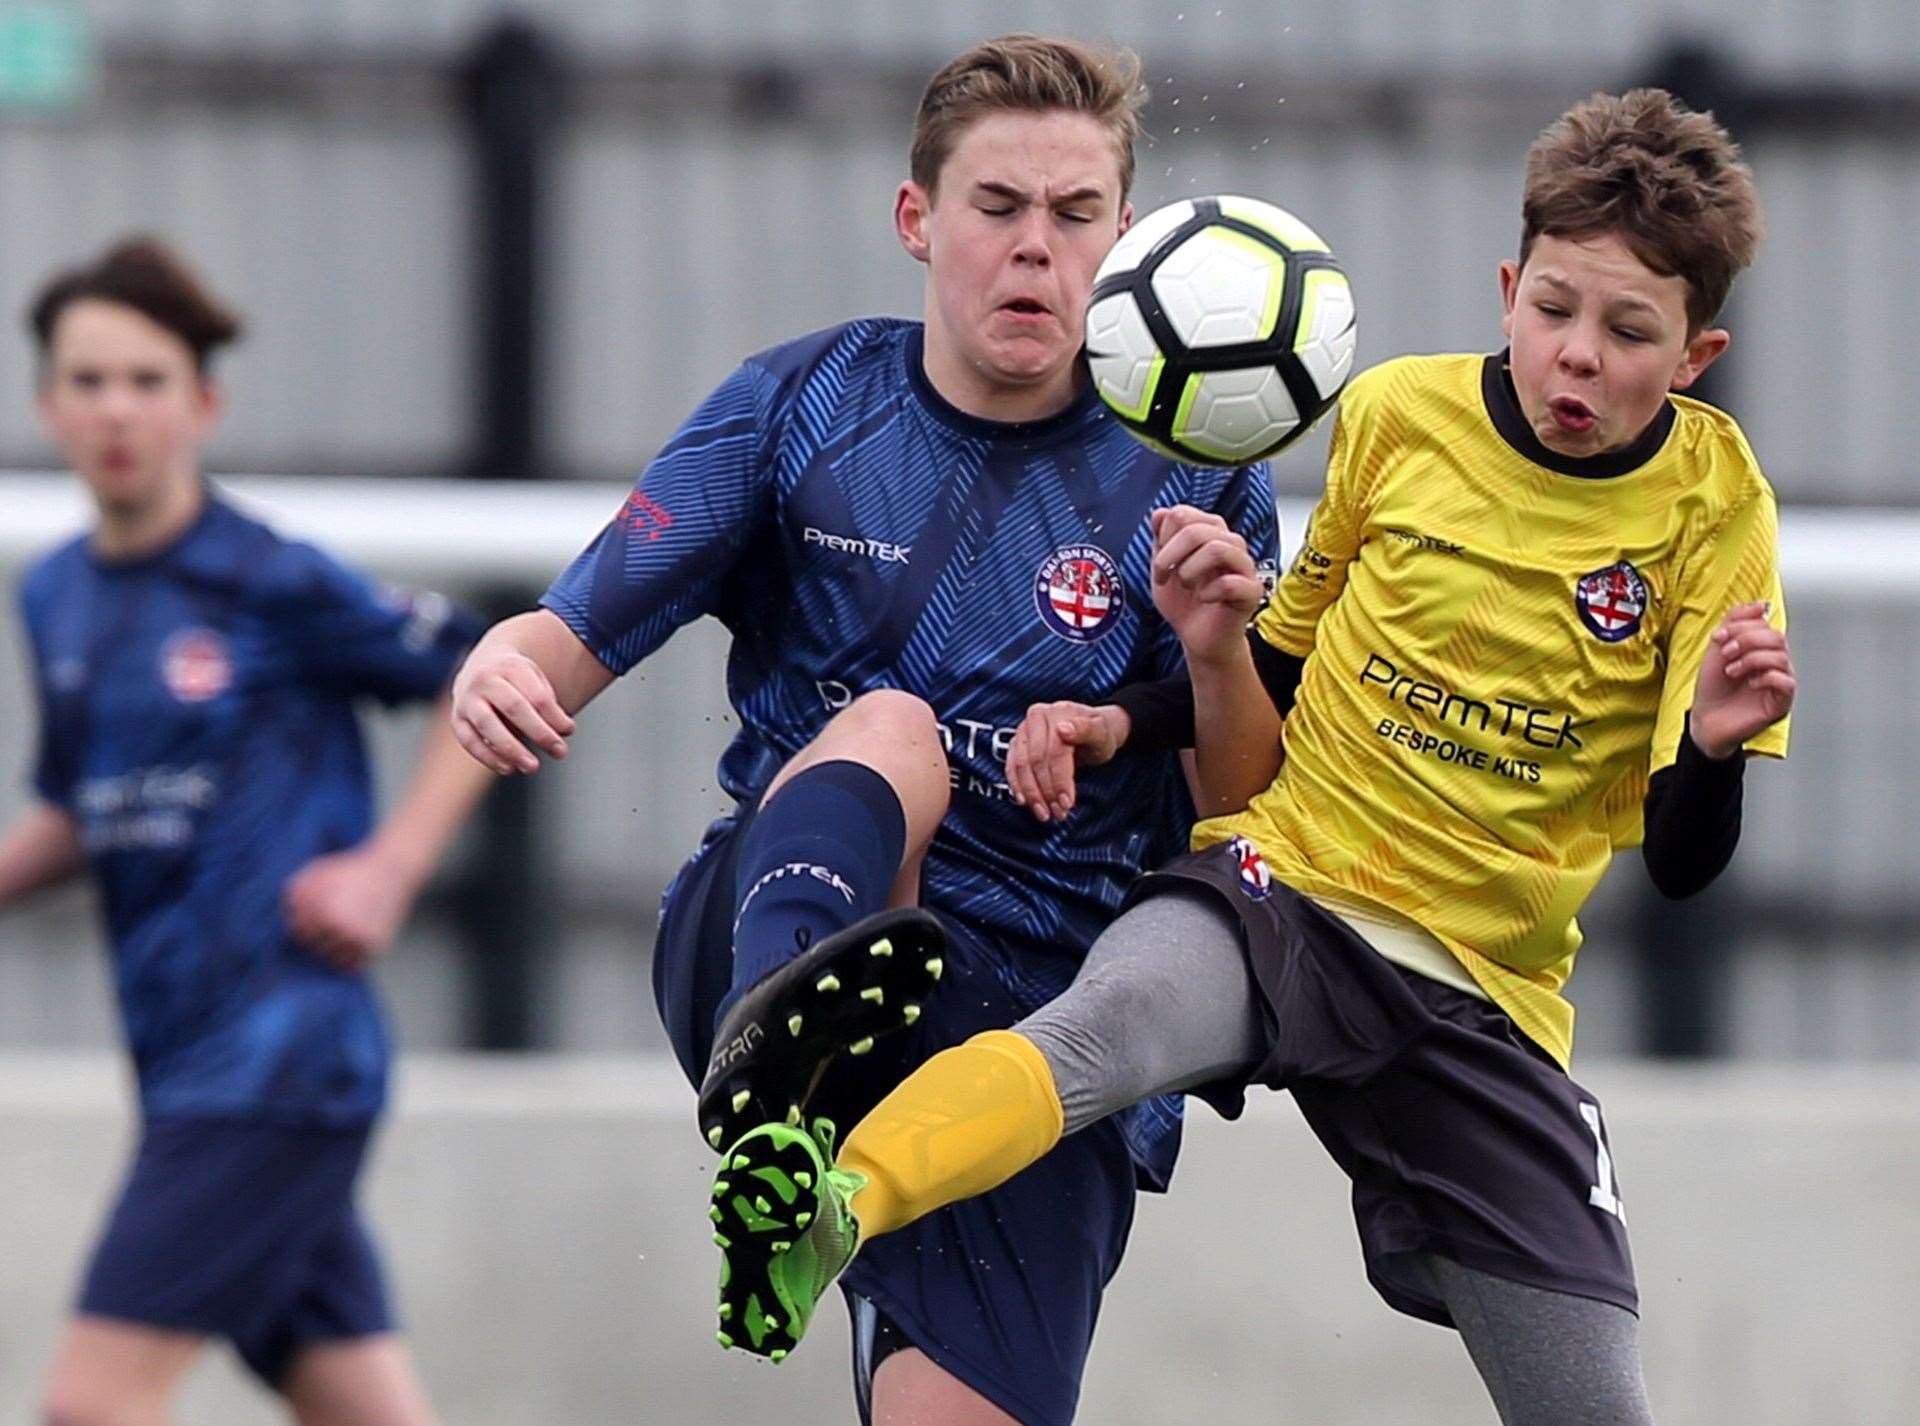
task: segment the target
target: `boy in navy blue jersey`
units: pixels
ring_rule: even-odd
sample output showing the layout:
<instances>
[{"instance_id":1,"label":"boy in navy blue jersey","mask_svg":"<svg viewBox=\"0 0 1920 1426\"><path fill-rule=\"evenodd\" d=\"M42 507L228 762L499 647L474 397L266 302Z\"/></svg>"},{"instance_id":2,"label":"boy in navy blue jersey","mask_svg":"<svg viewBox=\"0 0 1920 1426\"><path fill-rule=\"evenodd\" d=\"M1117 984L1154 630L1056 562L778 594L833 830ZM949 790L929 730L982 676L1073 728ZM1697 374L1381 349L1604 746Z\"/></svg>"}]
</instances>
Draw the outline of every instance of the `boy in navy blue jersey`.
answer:
<instances>
[{"instance_id":1,"label":"boy in navy blue jersey","mask_svg":"<svg viewBox=\"0 0 1920 1426\"><path fill-rule=\"evenodd\" d=\"M1085 769L1075 816L1037 821L1009 793L1006 759L1029 708L1045 698L1108 706L1117 689L1179 670L1179 642L1150 601L1148 512L1185 501L1219 514L1267 561L1278 543L1272 486L1264 466L1229 472L1180 466L1138 444L1098 405L1079 361L1083 320L1096 266L1126 225L1139 101L1136 61L1019 35L977 47L936 74L923 99L894 219L901 244L928 268L924 321L864 319L753 356L728 377L644 472L624 508L541 602L487 634L456 684L454 718L464 745L497 773L530 772L564 751L578 709L688 621L712 613L734 633L727 683L741 726L719 769L739 811L718 823L665 898L654 966L659 1007L687 1076L703 1086L699 1127L716 1149L768 1116L853 1121L912 1063L975 1032L1009 1024L1062 990L1134 874L1181 845L1192 813L1174 756L1118 757ZM1176 1111L1158 1100L1070 1142L998 1191L878 1243L849 1276L861 1410L880 1418L1060 1426L1071 1418L1101 1296L1131 1227L1136 1168L1150 1186L1165 1182L1178 1135ZM737 1278L722 1291L722 1339L773 1357L804 1327ZM1124 742L1128 713L1104 708L1103 742Z\"/></svg>"},{"instance_id":2,"label":"boy in navy blue jersey","mask_svg":"<svg viewBox=\"0 0 1920 1426\"><path fill-rule=\"evenodd\" d=\"M303 1423L430 1423L431 1413L389 1315L379 1263L353 1202L354 1185L386 1090L389 1045L365 966L386 948L445 845L487 784L436 717L412 785L377 830L354 700L433 701L478 629L437 596L382 592L312 547L286 541L217 498L199 475L199 448L222 410L206 361L239 325L160 244L136 240L50 282L32 308L42 416L96 503L95 527L36 563L21 591L42 711L34 806L0 839L0 905L86 869L98 884L140 1097L141 1139L124 1188L95 1249L49 1381L46 1418L58 1422L156 1422L207 1336L225 1336Z\"/></svg>"}]
</instances>

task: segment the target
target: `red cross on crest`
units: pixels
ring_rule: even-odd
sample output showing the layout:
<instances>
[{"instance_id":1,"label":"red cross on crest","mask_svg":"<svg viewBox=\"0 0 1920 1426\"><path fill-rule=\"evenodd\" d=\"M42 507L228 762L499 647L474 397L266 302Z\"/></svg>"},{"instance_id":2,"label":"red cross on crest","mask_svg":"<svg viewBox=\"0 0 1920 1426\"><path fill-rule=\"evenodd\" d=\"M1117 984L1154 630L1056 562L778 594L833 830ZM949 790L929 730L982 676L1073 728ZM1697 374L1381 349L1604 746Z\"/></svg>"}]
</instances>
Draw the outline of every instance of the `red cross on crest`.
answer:
<instances>
[{"instance_id":1,"label":"red cross on crest","mask_svg":"<svg viewBox=\"0 0 1920 1426\"><path fill-rule=\"evenodd\" d=\"M1053 633L1074 642L1089 642L1108 632L1116 623L1124 602L1124 590L1116 563L1102 548L1079 545L1059 548L1043 561L1036 578L1036 604L1043 623Z\"/></svg>"},{"instance_id":2,"label":"red cross on crest","mask_svg":"<svg viewBox=\"0 0 1920 1426\"><path fill-rule=\"evenodd\" d=\"M1622 560L1613 565L1580 577L1575 583L1576 610L1586 628L1604 642L1619 642L1639 632L1648 603L1648 588L1644 579L1630 562Z\"/></svg>"},{"instance_id":3,"label":"red cross on crest","mask_svg":"<svg viewBox=\"0 0 1920 1426\"><path fill-rule=\"evenodd\" d=\"M1236 859L1242 891L1253 901L1262 901L1270 894L1272 882L1270 870L1258 848L1246 837L1233 837L1229 843L1229 850Z\"/></svg>"}]
</instances>

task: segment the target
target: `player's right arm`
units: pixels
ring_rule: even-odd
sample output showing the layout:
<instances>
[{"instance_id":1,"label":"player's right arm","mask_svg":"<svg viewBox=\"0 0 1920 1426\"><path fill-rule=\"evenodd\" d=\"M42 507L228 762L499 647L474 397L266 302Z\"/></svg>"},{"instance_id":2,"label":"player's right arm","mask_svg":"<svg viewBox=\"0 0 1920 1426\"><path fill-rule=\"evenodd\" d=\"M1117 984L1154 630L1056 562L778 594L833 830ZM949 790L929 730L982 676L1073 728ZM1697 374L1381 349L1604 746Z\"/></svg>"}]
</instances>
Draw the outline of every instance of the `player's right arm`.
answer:
<instances>
[{"instance_id":1,"label":"player's right arm","mask_svg":"<svg viewBox=\"0 0 1920 1426\"><path fill-rule=\"evenodd\" d=\"M76 822L70 813L48 802L37 801L0 838L0 907L75 876L84 868L85 858Z\"/></svg>"},{"instance_id":2,"label":"player's right arm","mask_svg":"<svg viewBox=\"0 0 1920 1426\"><path fill-rule=\"evenodd\" d=\"M33 655L31 664L39 717L38 747L31 772L31 799L26 810L0 838L0 907L73 877L85 868L86 859L78 822L70 809L78 780L78 754L72 730L79 720L58 717L50 699L46 670L48 651L42 640L48 612L59 605L63 591L52 566L44 562L29 574L20 591L20 613Z\"/></svg>"},{"instance_id":3,"label":"player's right arm","mask_svg":"<svg viewBox=\"0 0 1920 1426\"><path fill-rule=\"evenodd\" d=\"M750 361L738 368L691 416L644 472L620 511L542 597L543 608L505 620L488 632L472 652L454 682L451 715L456 737L469 754L500 775L535 772L540 765L535 749L562 758L573 730L573 714L667 639L674 629L714 610L742 552L773 519L776 502L770 454L774 377Z\"/></svg>"},{"instance_id":4,"label":"player's right arm","mask_svg":"<svg viewBox=\"0 0 1920 1426\"><path fill-rule=\"evenodd\" d=\"M545 608L506 618L487 632L467 657L452 686L451 717L455 738L471 756L498 775L537 773L540 765L532 747L562 759L575 726L572 716L612 682L615 675L556 614Z\"/></svg>"}]
</instances>

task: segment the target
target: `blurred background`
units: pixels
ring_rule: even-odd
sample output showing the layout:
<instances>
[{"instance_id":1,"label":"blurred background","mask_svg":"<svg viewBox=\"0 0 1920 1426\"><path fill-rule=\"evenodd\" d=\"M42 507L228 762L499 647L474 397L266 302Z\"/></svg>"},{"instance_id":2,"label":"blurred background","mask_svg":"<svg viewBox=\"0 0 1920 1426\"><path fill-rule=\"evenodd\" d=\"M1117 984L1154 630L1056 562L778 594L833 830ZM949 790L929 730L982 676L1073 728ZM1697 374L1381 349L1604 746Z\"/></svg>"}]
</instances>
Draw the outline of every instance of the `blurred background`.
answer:
<instances>
[{"instance_id":1,"label":"blurred background","mask_svg":"<svg viewBox=\"0 0 1920 1426\"><path fill-rule=\"evenodd\" d=\"M1724 319L1737 339L1704 393L1739 416L1780 496L1800 698L1791 761L1749 775L1745 839L1732 874L1694 903L1661 904L1626 856L1593 904L1573 993L1586 1078L1662 1106L1672 1145L1714 1143L1722 1172L1748 1149L1754 1179L1846 1179L1898 1243L1920 1238L1908 1195L1920 1155L1920 877L1915 877L1916 679L1910 636L1920 601L1913 334L1920 329L1920 8L1901 0L1615 1L1056 0L740 0L710 5L566 0L509 8L476 0L0 0L0 573L7 578L83 516L31 416L31 351L18 316L46 273L139 228L170 237L247 316L251 335L222 365L233 403L211 464L298 529L390 577L426 579L496 615L528 606L693 405L747 353L866 312L919 315L920 271L893 240L889 217L917 94L939 63L983 37L1022 27L1133 46L1152 90L1134 204L1241 191L1293 208L1328 238L1356 284L1363 364L1404 352L1498 348L1496 265L1517 246L1522 151L1541 126L1591 90L1662 82L1728 122L1756 170L1772 233ZM550 1136L579 1109L563 1068L589 1055L617 1087L590 1101L636 1136L684 1137L647 979L658 893L724 802L710 771L730 731L717 625L692 627L594 707L569 763L499 790L381 975L411 1052L541 1052L511 1067L531 1089L498 1111ZM111 1187L115 1021L87 895L76 891L0 917L0 1122L37 1155L11 1161L27 1195L70 1171L86 1193ZM21 807L33 724L16 619L0 642L0 820ZM1795 1119L1861 1138L1782 1149L1761 1106L1808 1083L1833 1085L1837 1119ZM31 1380L49 1323L0 1301L0 1394ZM92 1203L84 1198L35 1247L45 1312L55 1312ZM1324 431L1278 462L1289 545L1320 477ZM430 1156L403 1099L385 1193L409 1224L431 1214L397 1185ZM484 1117L459 1075L502 1073L500 1062L456 1060L418 1113ZM1920 1352L1890 1344L1873 1367L1890 1403L1920 1399ZM1749 1411L1668 1420L1811 1420L1787 1395L1760 1392ZM405 718L376 726L389 787L418 734ZM609 1419L730 1420L718 1407L603 1409ZM581 1208L580 1234L634 1211L621 1185ZM51 1166L30 1126L78 1125L73 1157ZM847 1420L831 1362L810 1420ZM1357 1288L1351 1301L1369 1331L1408 1332ZM1868 1395L1831 1420L1911 1420ZM1130 1419L1275 1420L1254 1408ZM1667 1170L1620 1151L1629 1186ZM1466 1367L1458 1418L1486 1419ZM669 1314L703 1338L703 1296ZM1719 1086L1720 1099L1665 1098L1682 1085ZM1660 1346L1678 1399L1690 1372ZM1741 1350L1779 1367L1763 1333ZM546 1420L527 1405L484 1419ZM1629 1111L1608 1099L1619 1145ZM1827 1258L1837 1282L1864 1268Z\"/></svg>"}]
</instances>

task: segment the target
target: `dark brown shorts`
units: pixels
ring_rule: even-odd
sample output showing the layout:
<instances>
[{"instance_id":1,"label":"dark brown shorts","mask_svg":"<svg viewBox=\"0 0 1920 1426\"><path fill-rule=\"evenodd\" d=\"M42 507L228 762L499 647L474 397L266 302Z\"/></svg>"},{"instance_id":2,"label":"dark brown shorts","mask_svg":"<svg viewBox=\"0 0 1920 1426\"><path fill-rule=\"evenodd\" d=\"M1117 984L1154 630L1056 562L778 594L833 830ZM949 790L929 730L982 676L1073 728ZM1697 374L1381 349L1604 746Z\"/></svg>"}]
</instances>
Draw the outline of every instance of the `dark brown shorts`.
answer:
<instances>
[{"instance_id":1,"label":"dark brown shorts","mask_svg":"<svg viewBox=\"0 0 1920 1426\"><path fill-rule=\"evenodd\" d=\"M1198 884L1223 898L1236 916L1272 1034L1271 1054L1251 1075L1193 1092L1231 1119L1240 1113L1248 1085L1290 1090L1312 1129L1352 1180L1354 1210L1371 1282L1392 1307L1447 1326L1452 1321L1410 1255L1431 1253L1511 1281L1605 1301L1637 1312L1637 1293L1623 1216L1597 1099L1582 1089L1496 1005L1390 963L1336 917L1271 877L1251 846L1239 839L1177 860L1137 881L1128 904Z\"/></svg>"}]
</instances>

